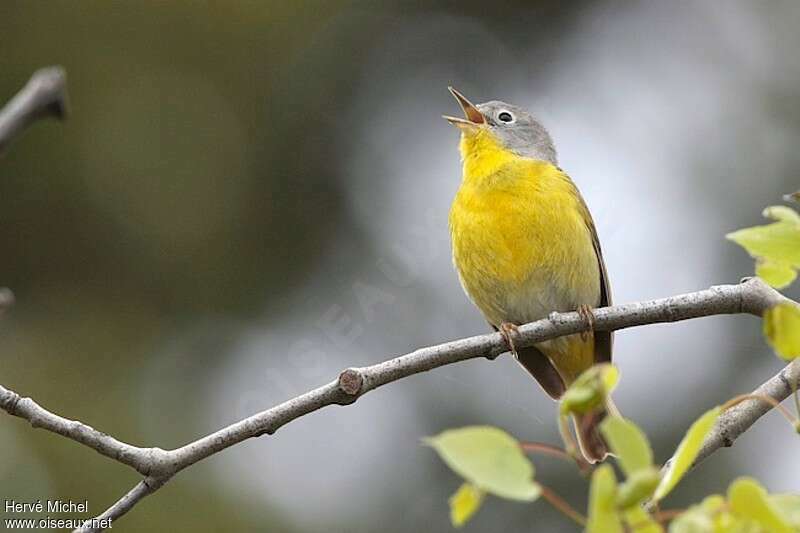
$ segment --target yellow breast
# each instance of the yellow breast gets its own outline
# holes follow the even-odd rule
[[[450,211],[450,228],[453,247],[453,259],[466,292],[493,325],[504,322],[523,323],[545,317],[551,312],[575,310],[580,304],[598,306],[600,298],[600,278],[599,267],[582,202],[574,185],[562,171],[550,163],[520,157],[499,146],[488,131],[462,137],[463,180]]]

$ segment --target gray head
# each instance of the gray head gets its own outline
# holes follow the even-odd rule
[[[528,112],[516,106],[499,101],[490,101],[482,104],[474,105],[456,90],[450,87],[450,91],[460,104],[465,114],[465,119],[447,116],[443,117],[451,123],[461,128],[463,132],[475,131],[479,128],[487,128],[503,146],[521,156],[550,162],[557,166],[557,154],[552,140],[546,129]]]

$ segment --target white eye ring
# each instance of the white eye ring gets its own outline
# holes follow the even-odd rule
[[[497,117],[498,121],[505,124],[513,124],[516,120],[514,114],[507,110],[502,109],[498,112]]]

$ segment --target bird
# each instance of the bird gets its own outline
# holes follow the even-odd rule
[[[611,362],[614,333],[593,330],[593,308],[611,305],[611,289],[596,228],[586,203],[572,180],[559,166],[555,146],[549,133],[537,119],[520,107],[499,100],[474,105],[458,91],[449,86],[465,117],[442,116],[462,132],[459,146],[463,168],[461,182],[450,209],[449,222],[453,262],[464,291],[492,327],[503,335],[516,359],[535,379],[551,398],[558,400],[581,373],[597,363]],[[516,350],[513,341],[518,325],[547,318],[552,312],[578,311],[590,324],[590,331],[561,337]],[[580,451],[589,463],[601,462],[608,454],[608,447],[598,429],[605,412],[573,416]]]

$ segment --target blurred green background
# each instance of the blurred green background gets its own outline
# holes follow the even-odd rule
[[[598,224],[617,302],[651,298],[735,281],[753,271],[746,253],[722,239],[726,232],[759,222],[760,210],[798,187],[800,124],[799,4],[787,0],[767,3],[487,2],[38,2],[3,0],[0,4],[0,100],[8,100],[40,66],[59,64],[67,68],[72,114],[67,123],[37,122],[0,159],[0,286],[12,287],[19,303],[0,322],[0,383],[59,413],[138,445],[172,448],[332,379],[342,367],[372,363],[429,344],[486,331],[484,322],[464,297],[450,264],[446,215],[460,177],[456,133],[439,116],[458,111],[445,88],[452,84],[476,102],[499,98],[530,108],[552,131],[564,166],[582,189]],[[508,357],[447,367],[374,392],[347,409],[329,408],[193,466],[114,525],[114,531],[448,531],[447,497],[460,483],[418,439],[452,426],[493,423],[526,440],[557,441],[553,405]],[[760,338],[759,323],[748,317],[720,317],[620,332],[615,356],[623,374],[617,404],[651,434],[660,460],[666,458],[691,420],[709,407],[762,382],[781,367]],[[91,513],[98,514],[137,482],[134,472],[84,448],[8,417],[0,418],[0,498],[89,500]],[[797,489],[796,441],[780,418],[770,415],[729,450],[720,452],[689,477],[668,504],[677,507],[725,486],[737,474],[756,474],[773,491]],[[469,531],[570,531],[571,524],[541,501],[529,506],[491,500],[465,529]],[[569,467],[539,458],[537,477],[582,508],[587,485]]]

